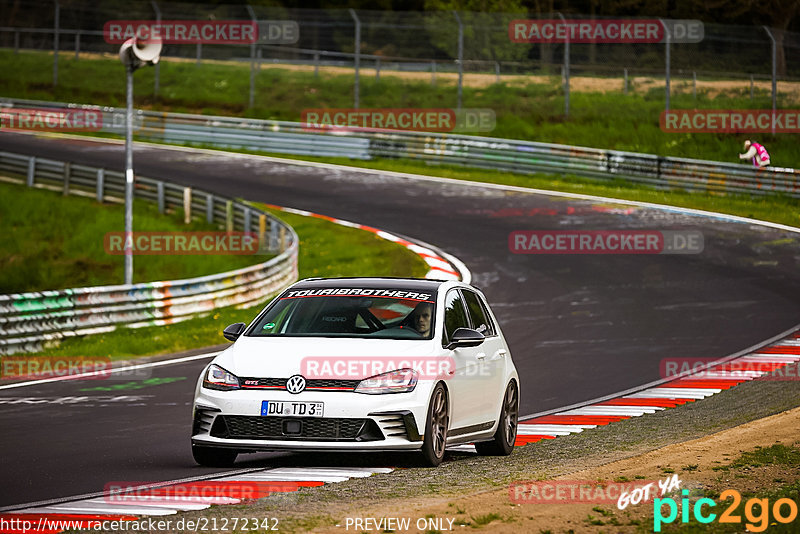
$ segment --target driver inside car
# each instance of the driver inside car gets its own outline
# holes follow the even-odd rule
[[[430,335],[433,312],[433,305],[427,302],[423,302],[418,304],[409,316],[410,320],[410,326],[424,337],[428,337]]]

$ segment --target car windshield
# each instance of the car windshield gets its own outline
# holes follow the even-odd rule
[[[283,295],[259,318],[247,335],[258,337],[284,336],[289,337],[317,336],[322,337],[353,337],[399,339],[432,339],[435,305],[431,294],[416,291],[371,289],[338,289],[291,290]]]

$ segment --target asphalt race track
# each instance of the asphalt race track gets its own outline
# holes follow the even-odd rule
[[[287,164],[243,156],[137,146],[133,157],[136,173],[227,195],[312,211],[365,224],[431,243],[461,259],[473,273],[473,283],[483,289],[499,318],[521,377],[521,414],[532,414],[603,396],[656,380],[662,358],[725,356],[772,337],[800,322],[800,235],[716,218],[701,218],[674,211],[626,206],[465,185]],[[153,368],[151,382],[108,390],[115,380],[73,380],[0,391],[0,421],[4,478],[16,482],[0,489],[0,507],[98,491],[111,481],[152,481],[192,477],[215,471],[195,466],[189,448],[191,402],[195,380],[207,359]],[[695,230],[704,233],[705,250],[695,255],[524,255],[509,252],[508,238],[511,231],[556,229],[615,230]],[[123,169],[123,145],[5,133],[0,136],[0,150]],[[236,467],[265,466],[264,459],[291,463],[311,461],[304,456],[284,454],[246,457]],[[361,462],[344,455],[332,455],[313,462]],[[389,460],[367,455],[370,466]]]

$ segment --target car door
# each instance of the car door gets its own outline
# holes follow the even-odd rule
[[[446,349],[456,329],[461,328],[470,328],[469,318],[462,294],[458,289],[452,289],[445,295],[444,306],[444,325],[442,342],[446,355],[452,357],[455,365],[455,372],[447,381],[447,386],[450,394],[451,419],[449,437],[478,431],[472,428],[487,421],[485,404],[486,400],[482,398],[485,394],[481,381],[475,379],[479,366],[478,356],[483,353],[482,346]]]
[[[476,293],[467,289],[461,289],[472,328],[485,336],[485,341],[476,349],[480,349],[476,355],[478,364],[476,380],[480,380],[481,386],[487,393],[481,396],[482,403],[476,409],[490,420],[496,420],[500,412],[500,404],[504,395],[507,351],[493,322],[483,299]]]

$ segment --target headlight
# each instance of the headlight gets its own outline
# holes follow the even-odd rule
[[[212,364],[208,369],[204,378],[203,387],[215,390],[228,390],[239,389],[239,378],[222,368],[214,364]]]
[[[400,369],[362,380],[354,390],[356,393],[373,394],[400,393],[413,391],[418,381],[418,371],[411,369]]]

